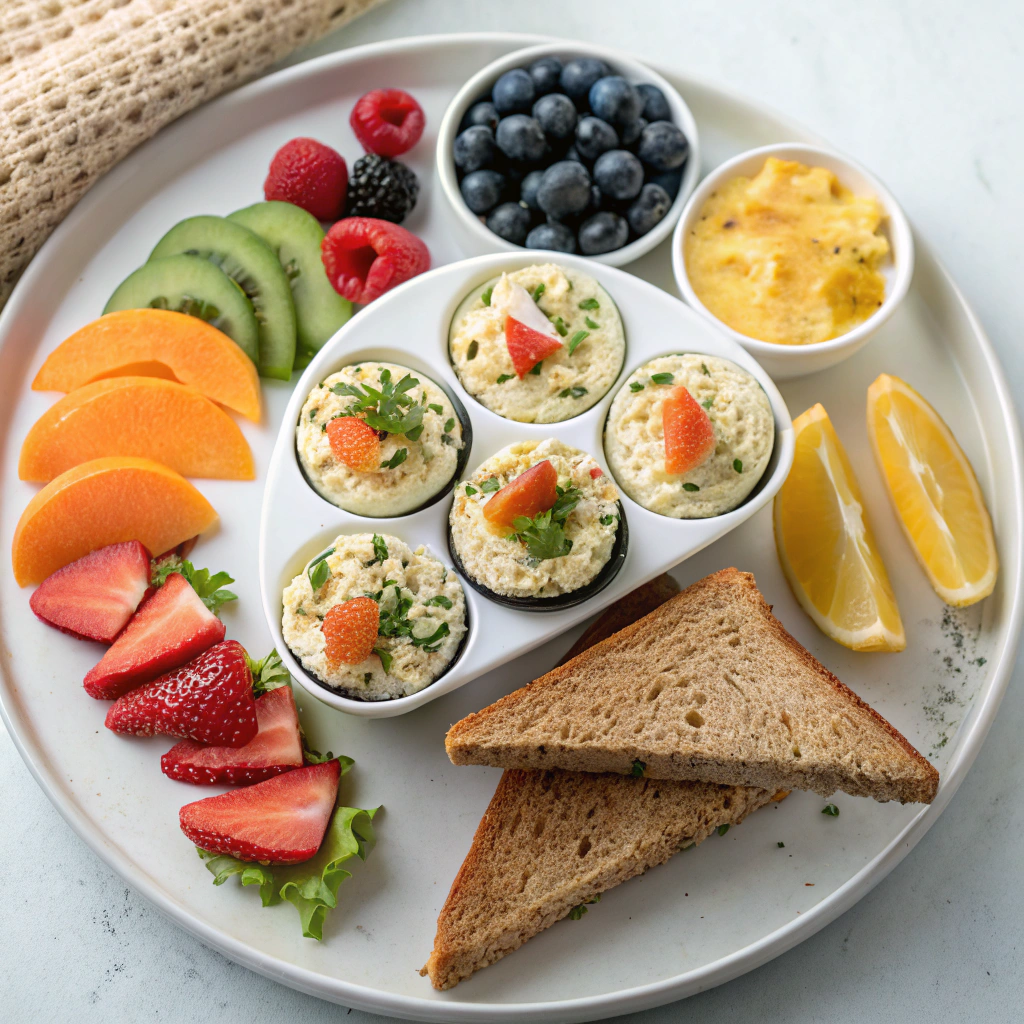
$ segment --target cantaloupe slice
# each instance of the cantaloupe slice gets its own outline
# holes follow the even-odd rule
[[[226,412],[194,388],[164,379],[129,376],[102,379],[76,389],[53,405],[32,427],[22,446],[19,464],[20,479],[46,482],[81,463],[110,456],[133,456],[153,459],[188,477],[252,480],[255,474],[251,451],[237,424]]]
[[[257,422],[260,417],[260,391],[257,371],[251,360],[227,335],[196,317],[172,311],[147,308],[109,313],[88,324],[65,340],[47,358],[32,384],[34,390],[68,392],[98,379],[128,375],[164,377],[192,386],[208,397]]]
[[[12,567],[19,586],[40,582],[56,570],[100,547],[136,539],[156,556],[211,527],[219,517],[211,505],[195,487],[176,472],[152,460],[133,457],[109,457],[86,462],[55,478],[33,497],[16,526],[12,548]]]

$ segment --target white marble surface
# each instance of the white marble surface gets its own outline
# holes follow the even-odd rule
[[[647,59],[671,63],[772,104],[806,123],[876,171],[896,193],[919,230],[935,243],[995,342],[1015,392],[1024,389],[1022,301],[1024,192],[1018,181],[1024,146],[1020,39],[1024,36],[1024,9],[1018,0],[860,0],[856,2],[717,0],[524,0],[486,5],[476,0],[394,0],[337,37],[323,41],[304,56],[391,37],[473,29],[545,32],[622,46]],[[811,940],[743,978],[687,1001],[621,1019],[643,1024],[673,1021],[806,1022],[1021,1020],[1024,875],[1019,843],[1024,830],[1024,761],[1019,754],[1024,712],[1020,661],[997,721],[971,773],[945,813],[912,854],[862,902]],[[166,921],[88,851],[41,795],[6,736],[0,736],[0,838],[6,886],[0,917],[0,1017],[14,1021],[162,1020],[219,1024],[284,1020],[368,1022],[385,1020],[298,994],[224,960]]]

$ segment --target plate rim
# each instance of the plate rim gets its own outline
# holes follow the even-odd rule
[[[28,723],[7,700],[14,690],[0,665],[0,714],[17,750],[46,797],[89,848],[166,916],[192,935],[237,963],[304,993],[362,1010],[427,1021],[493,1021],[521,1019],[571,1021],[593,1020],[662,1005],[728,981],[773,959],[829,924],[878,884],[916,845],[952,799],[981,749],[1006,691],[1015,661],[1024,609],[1024,469],[1020,427],[1003,369],[981,322],[955,281],[912,223],[918,254],[931,263],[963,314],[979,348],[1007,434],[1015,500],[1012,518],[1017,542],[1016,558],[1002,565],[1013,581],[1005,613],[1007,638],[988,676],[992,680],[982,701],[972,706],[974,719],[952,757],[933,804],[923,807],[879,853],[818,905],[777,930],[713,962],[663,980],[586,998],[515,1003],[453,1002],[443,998],[400,995],[327,976],[261,952],[195,918],[81,812],[58,778],[51,776]],[[408,52],[495,42],[519,48],[558,39],[552,36],[499,32],[464,32],[392,39],[337,50],[266,75],[187,114],[169,127],[173,130],[214,106],[221,111],[307,76],[350,63]],[[148,150],[145,143],[93,186],[43,245],[19,279],[0,316],[0,339],[4,336],[32,283],[43,274],[48,259],[106,197],[110,196]],[[796,137],[829,143],[772,107],[728,86],[649,61],[657,72],[782,123]]]

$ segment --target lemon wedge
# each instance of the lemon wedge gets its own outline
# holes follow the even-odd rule
[[[846,454],[824,408],[819,403],[794,420],[795,448],[793,467],[775,499],[773,509],[774,532],[780,564],[800,605],[828,637],[853,650],[891,652],[905,649],[906,639],[896,600],[864,512],[861,493]]]
[[[993,591],[998,571],[998,560],[991,520],[972,467],[944,421],[921,395],[899,378],[882,373],[868,389],[867,426],[874,453],[900,523],[936,593],[949,605],[964,606],[980,601]]]

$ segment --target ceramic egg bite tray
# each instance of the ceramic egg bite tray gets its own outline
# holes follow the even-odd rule
[[[445,266],[398,287],[355,316],[319,352],[295,385],[270,462],[261,519],[259,565],[264,610],[278,650],[289,671],[312,696],[349,714],[378,718],[400,715],[453,690],[550,639],[723,536],[767,504],[781,487],[793,459],[793,431],[788,411],[774,383],[748,353],[675,298],[639,278],[589,260],[561,253],[492,254]],[[765,389],[775,418],[775,444],[769,465],[756,489],[739,508],[714,518],[678,521],[649,511],[622,494],[621,505],[628,541],[620,569],[606,586],[569,608],[515,609],[487,596],[460,575],[467,603],[467,633],[458,655],[435,682],[413,695],[382,701],[361,701],[334,692],[305,670],[282,637],[282,591],[309,561],[340,534],[375,532],[397,536],[414,548],[421,545],[451,568],[454,564],[448,545],[448,520],[454,485],[497,451],[515,442],[553,437],[592,455],[608,474],[602,434],[611,401],[629,372],[659,355],[689,352],[725,357],[750,372]],[[505,419],[482,406],[461,386],[448,355],[449,328],[456,309],[468,293],[501,273],[550,261],[593,276],[617,303],[627,337],[624,364],[614,385],[597,404],[574,418],[554,424],[527,424]],[[384,518],[362,517],[335,507],[312,488],[300,466],[296,450],[296,424],[307,396],[319,382],[345,365],[372,360],[395,362],[432,379],[450,395],[463,422],[465,445],[456,478],[426,506],[409,514]]]

